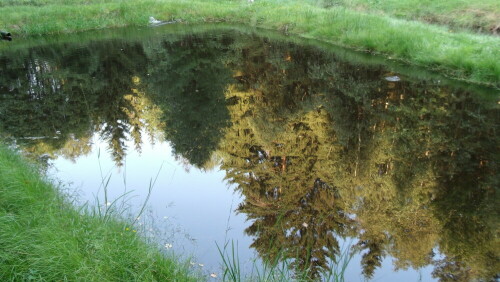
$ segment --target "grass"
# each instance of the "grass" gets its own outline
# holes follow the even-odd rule
[[[384,55],[388,58],[438,71],[449,77],[500,88],[500,37],[476,33],[474,31],[475,21],[489,19],[491,14],[497,15],[500,10],[499,4],[493,0],[479,1],[426,1],[422,4],[416,0],[394,1],[358,0],[354,1],[332,0],[310,0],[306,1],[286,0],[258,0],[251,4],[242,0],[138,0],[134,1],[116,0],[74,0],[70,1],[54,0],[12,0],[1,2],[0,11],[3,15],[0,21],[0,29],[5,29],[13,33],[14,40],[19,40],[19,36],[42,35],[106,28],[128,26],[146,26],[149,16],[164,20],[180,19],[187,23],[228,22],[275,30],[308,38],[312,38],[361,51]],[[484,16],[473,16],[472,10],[479,10]],[[492,23],[483,23],[484,29]],[[427,22],[439,23],[442,25],[432,25]],[[455,27],[463,28],[456,32]]]
[[[251,274],[243,274],[238,252],[238,243],[226,241],[222,247],[217,244],[217,248],[222,262],[223,275],[222,276],[223,281],[232,281],[236,282],[247,281],[268,281],[272,282],[299,281],[311,281],[311,274],[309,269],[297,270],[293,270],[293,258],[286,257],[283,252],[279,252],[275,259],[271,260],[265,260],[260,264],[255,258],[253,262]],[[339,254],[335,256],[336,262],[330,261],[327,269],[322,270],[317,278],[323,281],[332,281],[336,282],[345,281],[345,272],[354,254],[350,245],[341,250]]]
[[[423,22],[445,25],[457,30],[470,30],[487,34],[500,33],[500,2],[496,0],[484,0],[478,1],[462,0],[446,1],[424,0],[320,0],[308,0],[311,4],[327,8],[337,6],[342,6],[350,9],[368,13],[383,15],[409,20],[415,20]]]
[[[35,167],[28,164],[19,156],[8,149],[0,147],[0,281],[23,281],[27,280],[48,281],[132,281],[197,281],[195,275],[188,270],[188,266],[177,259],[164,254],[153,244],[145,242],[129,222],[108,216],[104,217],[83,208],[78,210],[51,184],[42,177]]]

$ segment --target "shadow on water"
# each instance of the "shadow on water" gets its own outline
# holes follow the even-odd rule
[[[89,33],[76,37],[44,39],[3,47],[0,57],[0,129],[5,143],[18,145],[27,155],[46,163],[61,156],[75,161],[92,150],[91,137],[97,133],[106,142],[116,164],[121,165],[128,150],[141,150],[142,143],[168,140],[179,158],[201,169],[216,166],[216,157],[228,181],[245,197],[237,210],[250,220],[245,232],[253,238],[252,246],[264,260],[273,261],[278,255],[293,259],[291,267],[301,270],[308,269],[311,278],[316,278],[340,252],[338,238],[358,238],[354,249],[361,253],[362,273],[370,279],[385,257],[392,257],[395,269],[418,268],[434,265],[433,277],[443,280],[495,279],[500,269],[498,232],[499,200],[498,92],[455,83],[433,74],[411,70],[364,55],[357,56],[348,51],[322,46],[309,42],[293,42],[279,36],[236,29],[193,28],[195,32],[186,32],[174,26],[163,29],[117,30],[100,34]],[[125,147],[126,140],[133,140],[134,148]]]

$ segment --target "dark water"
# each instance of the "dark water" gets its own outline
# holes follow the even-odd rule
[[[253,252],[266,261],[280,256],[291,258],[293,269],[310,269],[310,277],[317,277],[348,248],[355,253],[346,275],[347,280],[407,281],[440,279],[445,281],[494,280],[500,272],[499,211],[499,92],[451,82],[436,75],[404,68],[389,62],[381,64],[378,59],[313,44],[292,42],[278,36],[225,29],[186,31],[168,27],[163,29],[124,30],[5,44],[0,49],[0,133],[6,143],[14,145],[47,167],[49,172],[66,182],[72,182],[89,200],[98,195],[102,179],[115,173],[108,197],[116,197],[128,187],[143,187],[136,190],[144,199],[150,179],[160,179],[151,198],[152,213],[159,218],[174,215],[176,223],[160,225],[175,226],[172,237],[163,242],[174,245],[176,250],[191,252],[214,270],[220,262],[215,243],[238,241],[242,258],[247,259]],[[186,247],[186,241],[196,241],[195,248]],[[131,200],[132,205],[140,205],[141,200]]]

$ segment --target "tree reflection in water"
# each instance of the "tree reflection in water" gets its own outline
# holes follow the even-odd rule
[[[33,157],[56,158],[60,156],[74,160],[91,150],[90,139],[96,134],[106,141],[117,165],[121,165],[127,150],[124,140],[133,140],[137,151],[148,135],[151,142],[168,139],[179,157],[200,168],[212,167],[214,154],[219,157],[228,182],[234,183],[245,200],[236,210],[252,220],[245,232],[254,238],[253,246],[264,260],[272,260],[281,255],[293,259],[293,267],[301,270],[308,269],[313,279],[340,255],[338,238],[356,237],[358,241],[352,248],[362,253],[363,275],[371,278],[385,256],[393,256],[396,269],[418,268],[431,264],[435,266],[433,275],[442,280],[493,279],[500,268],[498,232],[498,126],[499,114],[496,105],[479,94],[429,79],[388,81],[383,78],[394,74],[381,67],[351,63],[317,49],[252,35],[208,34],[160,37],[137,40],[107,40],[26,48],[3,53],[0,60],[4,67],[0,71],[0,129],[5,140],[16,144]],[[436,249],[443,255],[437,260]]]

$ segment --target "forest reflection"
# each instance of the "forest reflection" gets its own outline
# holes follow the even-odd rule
[[[402,81],[389,81],[383,78],[396,75],[381,66],[367,66],[340,60],[335,54],[253,35],[239,35],[235,33],[204,34],[153,38],[139,41],[114,39],[81,43],[58,44],[14,50],[0,54],[0,130],[4,141],[19,146],[32,157],[46,161],[59,157],[75,160],[92,150],[91,138],[96,134],[106,141],[117,166],[121,165],[128,150],[141,150],[142,142],[170,141],[177,157],[202,170],[218,165],[226,172],[226,181],[235,184],[245,201],[236,209],[248,217],[250,225],[245,232],[255,238],[252,246],[264,260],[274,260],[278,255],[293,258],[293,268],[309,270],[313,279],[340,253],[338,238],[356,237],[358,241],[353,248],[362,253],[363,274],[370,278],[386,256],[393,257],[396,270],[434,265],[433,277],[445,281],[452,280],[495,279],[500,269],[498,174],[498,105],[472,92],[431,79],[419,80],[403,77]],[[126,148],[125,140],[134,140],[135,148]]]

